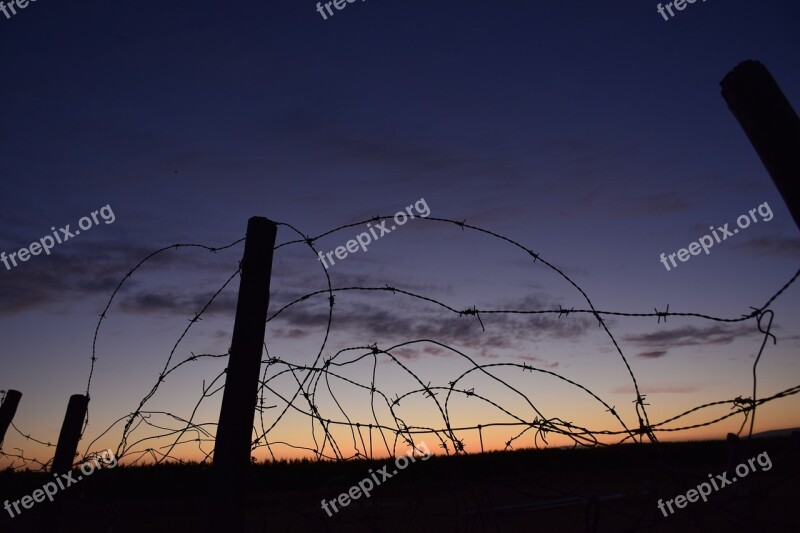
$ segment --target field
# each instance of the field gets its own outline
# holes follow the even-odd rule
[[[725,441],[628,445],[607,448],[524,450],[418,460],[373,489],[369,499],[361,497],[329,518],[320,506],[321,499],[332,500],[390,461],[313,462],[309,461],[281,462],[253,465],[247,505],[247,531],[727,531],[798,531],[800,518],[793,506],[800,483],[800,441],[794,436],[753,439],[745,459],[766,452],[773,467],[751,471],[747,478],[712,493],[706,502],[690,503],[666,518],[657,508],[658,499],[672,499],[727,469],[729,451]],[[205,465],[168,465],[124,467],[103,471],[56,497],[62,513],[55,523],[65,531],[99,532],[202,531],[209,512],[225,513],[226,509],[207,503],[206,490],[210,469]],[[30,472],[7,472],[0,476],[0,497],[31,493],[49,479],[51,475]],[[43,503],[11,520],[5,513],[0,522],[3,531],[37,532],[44,515],[57,511]]]

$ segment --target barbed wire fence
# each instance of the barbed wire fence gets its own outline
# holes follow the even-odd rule
[[[298,364],[270,355],[265,342],[252,451],[265,448],[273,460],[278,458],[273,448],[278,445],[307,452],[318,459],[344,460],[396,454],[400,441],[414,447],[419,437],[433,437],[445,455],[467,453],[463,435],[472,434],[484,451],[484,432],[495,427],[511,430],[504,449],[509,449],[532,432],[535,445],[547,445],[549,433],[565,436],[576,446],[599,446],[645,440],[656,443],[658,433],[676,433],[713,425],[735,416],[743,417],[739,435],[750,421],[748,435],[752,434],[757,406],[800,393],[799,385],[758,398],[756,368],[769,340],[777,341],[771,330],[774,314],[770,307],[797,279],[800,269],[762,305],[733,319],[666,309],[643,313],[600,310],[581,287],[560,268],[513,239],[462,221],[426,216],[426,223],[454,225],[461,230],[481,233],[518,249],[534,263],[541,263],[572,286],[585,302],[585,308],[529,309],[459,309],[426,295],[387,285],[380,287],[358,286],[334,287],[326,269],[322,268],[328,288],[307,293],[271,312],[268,324],[302,304],[317,299],[327,299],[327,322],[322,342],[310,364]],[[524,362],[480,362],[460,349],[434,339],[415,339],[384,347],[374,344],[348,347],[327,355],[326,350],[331,333],[337,296],[348,293],[389,294],[393,297],[414,299],[466,320],[476,320],[485,332],[482,315],[552,315],[563,321],[581,315],[593,317],[623,363],[634,390],[635,426],[628,427],[619,411],[586,386],[552,370]],[[669,317],[687,317],[723,323],[751,323],[763,337],[753,368],[753,385],[751,395],[705,403],[655,423],[649,419],[646,400],[628,360],[604,317],[655,318],[659,324]],[[88,443],[84,459],[93,453],[92,446],[121,426],[117,457],[133,465],[142,462],[183,461],[180,451],[187,446],[197,446],[206,461],[212,459],[215,422],[194,420],[202,403],[223,390],[225,370],[203,382],[202,393],[188,419],[166,411],[150,411],[145,408],[169,376],[196,360],[226,358],[229,354],[192,354],[174,363],[182,342],[220,295],[241,273],[241,263],[188,323],[175,342],[152,387],[131,413],[122,416]],[[572,387],[601,405],[616,427],[586,428],[557,416],[546,416],[530,394],[496,375],[500,369],[548,376]],[[396,352],[419,345],[433,346],[464,361],[469,367],[445,383],[435,383],[414,371]],[[92,344],[92,353],[86,395],[90,395],[96,362],[98,336],[116,298],[123,286],[141,267],[156,256],[184,248],[197,248],[213,254],[244,242],[240,239],[219,248],[198,244],[173,244],[151,253],[128,271],[113,291],[98,320]],[[492,407],[503,415],[502,420],[473,425],[459,424],[450,411],[451,402],[460,396]],[[310,446],[270,438],[280,423],[291,411],[307,420],[314,445]],[[316,258],[316,241],[342,230],[393,218],[389,216],[376,216],[366,220],[343,225],[311,238],[288,223],[275,223],[297,236],[275,247],[275,252],[291,246],[307,246]],[[336,384],[346,384],[369,395],[370,418],[362,419],[349,415],[335,393]],[[514,407],[493,400],[490,393],[459,385],[474,374],[484,376],[519,398]],[[377,369],[385,362],[395,366],[416,385],[408,390],[383,390],[376,386]],[[401,403],[422,398],[441,422],[436,426],[416,424],[398,411]],[[22,449],[1,450],[2,456],[14,459],[11,468],[47,469],[50,461],[25,456]],[[697,423],[674,425],[691,415],[718,406],[730,406],[730,412]],[[372,367],[372,379],[366,383],[347,376],[348,368],[368,359]],[[49,448],[54,444],[30,436],[12,424],[13,430],[26,439]],[[283,377],[295,384],[291,394],[281,393],[276,385]],[[347,453],[336,429],[347,431],[353,452]],[[324,389],[333,401],[322,406],[318,399]],[[520,414],[518,405],[524,406],[528,412]],[[137,437],[147,427],[151,433]],[[87,415],[83,432],[90,425]],[[378,416],[378,409],[389,416]]]

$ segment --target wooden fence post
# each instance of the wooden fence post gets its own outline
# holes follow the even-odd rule
[[[11,423],[16,412],[22,393],[16,390],[8,390],[0,407],[0,449],[2,448],[2,444],[7,430]]]
[[[247,470],[250,463],[253,428],[268,306],[273,252],[277,230],[275,223],[263,217],[251,217],[248,222],[243,258],[241,264],[241,275],[235,319],[219,421],[215,439],[214,458],[211,477],[209,531],[244,531]]]
[[[721,81],[722,95],[731,111],[739,122],[782,196],[798,228],[800,229],[800,120],[791,105],[774,79],[764,65],[756,61],[744,61],[738,65]]]
[[[50,470],[58,477],[71,471],[72,469],[88,407],[89,397],[81,394],[77,394],[70,397],[58,441],[52,465]],[[67,526],[64,522],[65,513],[71,503],[79,497],[79,490],[67,490],[53,501],[48,503],[43,503],[43,516],[38,530],[43,533],[67,531]],[[77,476],[78,481],[81,476]]]
[[[55,454],[50,472],[57,473],[65,473],[71,470],[73,465],[76,453],[88,407],[89,400],[88,396],[77,394],[70,397],[67,409],[60,433]]]

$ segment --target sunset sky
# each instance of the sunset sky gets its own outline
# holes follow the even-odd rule
[[[14,421],[22,433],[55,444],[70,394],[86,393],[95,327],[116,285],[145,255],[176,242],[221,247],[243,238],[249,217],[262,216],[284,224],[278,230],[278,245],[380,215],[392,215],[423,199],[430,215],[412,220],[327,269],[333,287],[394,287],[464,310],[545,310],[589,307],[580,292],[556,272],[507,242],[433,218],[460,221],[506,236],[565,272],[601,311],[652,313],[657,309],[735,319],[766,303],[800,267],[800,233],[764,167],[720,94],[719,82],[738,62],[755,58],[769,69],[796,110],[800,105],[800,4],[789,1],[697,1],[665,22],[653,2],[369,1],[352,3],[324,20],[311,0],[263,2],[66,3],[41,0],[8,18],[0,14],[0,252],[10,255],[69,224],[74,234],[83,216],[89,229],[8,269],[0,262],[0,388],[24,393]],[[479,364],[513,363],[548,370],[580,384],[614,407],[629,429],[638,427],[632,380],[613,342],[590,314],[488,314],[460,316],[430,302],[390,291],[337,292],[325,360],[344,348],[409,344],[390,352],[426,385],[445,387],[472,367],[458,350]],[[123,426],[113,422],[134,411],[155,384],[175,343],[194,316],[235,271],[244,248],[241,243],[215,254],[199,249],[168,250],[139,269],[118,293],[98,334],[88,425],[78,450],[117,449]],[[752,364],[764,338],[753,320],[729,324],[702,319],[604,316],[646,399],[650,423],[658,423],[697,405],[752,395]],[[506,365],[468,374],[457,385],[497,404],[455,393],[448,404],[452,428],[535,419],[533,406],[501,381],[523,393],[544,415],[594,430],[620,431],[620,424],[588,394],[553,377]],[[768,396],[800,384],[800,300],[796,283],[773,303],[773,335],[758,366],[758,396]],[[296,365],[312,365],[326,335],[328,297],[324,293],[291,307],[266,325],[268,355]],[[275,250],[269,314],[305,294],[327,288],[326,271],[309,246],[299,242]],[[188,419],[206,387],[225,369],[225,358],[206,358],[183,366],[167,378],[143,409]],[[232,281],[174,351],[172,365],[194,354],[225,354],[230,343],[239,277]],[[315,403],[325,419],[373,424],[369,392],[333,376],[317,385]],[[323,441],[321,427],[291,408],[266,437],[277,457],[306,456]],[[756,208],[750,226],[668,271],[658,258],[670,255]],[[800,427],[800,396],[790,396],[758,409],[755,431]],[[375,387],[391,399],[421,387],[410,375],[382,353],[374,370]],[[270,426],[298,386],[281,364],[269,367],[264,422]],[[408,426],[444,428],[443,415],[432,399],[416,394],[401,401],[397,412]],[[657,434],[661,440],[719,438],[742,425],[739,416],[699,430]],[[47,462],[53,452],[10,429],[2,450]],[[328,234],[314,243],[318,251],[330,252],[368,229],[365,223]],[[336,374],[370,388],[372,355],[334,370]],[[197,423],[217,423],[220,379],[194,416]],[[497,450],[523,429],[511,426],[484,430],[484,447]],[[199,460],[214,442],[187,442],[171,452],[174,457]],[[705,422],[731,412],[728,405],[706,410],[665,427]],[[135,443],[130,460],[150,446],[164,453],[174,438]],[[344,456],[354,453],[351,432],[333,431]],[[481,449],[477,430],[458,432],[470,452]],[[143,426],[129,436],[129,445],[158,432]],[[177,420],[154,414],[153,424],[181,428]],[[353,361],[369,350],[345,351],[336,362]],[[513,442],[515,448],[535,445],[532,432]],[[384,404],[376,413],[381,423],[394,423]],[[373,451],[386,454],[376,431]],[[253,454],[260,459],[271,456],[263,446]],[[0,467],[20,462],[0,456]],[[301,396],[293,405],[308,410]]]

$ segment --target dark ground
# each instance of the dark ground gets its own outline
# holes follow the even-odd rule
[[[729,452],[725,441],[636,445],[574,450],[534,450],[418,460],[374,488],[369,498],[360,498],[330,517],[321,509],[321,499],[331,500],[385,465],[395,468],[391,461],[332,463],[299,462],[258,465],[252,469],[250,497],[247,502],[247,531],[348,531],[398,531],[409,532],[488,531],[492,532],[579,531],[800,531],[800,477],[800,443],[795,437],[753,439],[743,454],[744,461],[766,451],[773,466],[766,472],[755,462],[756,471],[711,494],[708,502],[691,503],[665,518],[657,507],[657,500],[674,498],[727,469]],[[54,497],[64,509],[53,523],[66,532],[202,532],[211,506],[206,496],[210,469],[206,466],[163,465],[155,467],[118,468],[99,471]],[[0,473],[0,502],[20,499],[52,479],[52,475],[30,472]],[[40,532],[44,516],[55,506],[44,501],[13,519],[1,508],[0,532]]]

